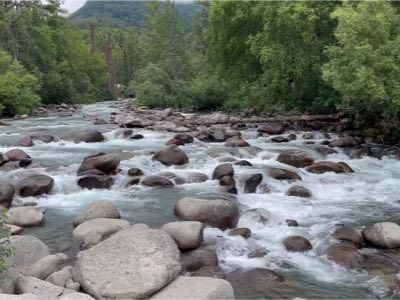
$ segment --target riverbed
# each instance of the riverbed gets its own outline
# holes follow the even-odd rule
[[[182,166],[166,166],[152,159],[152,153],[165,147],[165,143],[175,135],[170,132],[134,129],[135,133],[142,134],[145,139],[131,140],[116,136],[117,126],[111,124],[95,125],[83,115],[96,115],[108,120],[111,112],[119,112],[117,107],[107,102],[84,106],[72,116],[60,116],[54,115],[13,121],[11,125],[0,129],[0,153],[14,148],[20,137],[34,133],[46,133],[56,136],[81,129],[96,128],[104,134],[106,141],[99,143],[74,143],[61,140],[46,144],[37,141],[33,147],[18,147],[30,155],[33,161],[44,166],[40,168],[0,172],[0,179],[14,184],[28,174],[44,173],[54,178],[55,183],[52,194],[38,197],[15,198],[13,204],[20,205],[33,202],[46,209],[45,220],[40,226],[25,229],[23,234],[30,234],[39,238],[49,246],[52,252],[65,252],[74,258],[80,246],[72,239],[72,221],[80,211],[95,200],[110,200],[120,209],[122,218],[134,223],[144,223],[152,227],[159,227],[168,222],[176,220],[173,211],[176,201],[187,196],[210,199],[227,196],[216,180],[185,184],[166,189],[156,189],[139,185],[127,187],[127,169],[134,167],[140,168],[147,176],[168,171],[183,177],[191,172],[205,173],[209,178],[222,157],[230,157],[248,160],[253,166],[234,166],[238,190],[237,201],[242,211],[260,207],[268,211],[271,217],[268,223],[264,225],[249,217],[240,218],[238,227],[249,227],[253,235],[248,240],[238,236],[230,236],[218,229],[208,227],[205,231],[205,244],[215,245],[222,269],[227,273],[240,269],[259,267],[269,268],[284,274],[291,282],[291,287],[261,295],[239,289],[235,291],[238,298],[340,298],[347,299],[388,297],[388,292],[383,283],[386,276],[361,270],[347,270],[326,259],[322,254],[329,245],[336,242],[330,235],[337,224],[346,224],[360,229],[369,224],[386,221],[399,222],[400,208],[400,160],[387,157],[380,159],[367,156],[359,159],[352,159],[341,149],[336,153],[323,156],[313,148],[325,138],[321,132],[312,132],[302,139],[304,132],[286,132],[285,135],[295,133],[298,139],[285,143],[271,143],[271,136],[258,136],[255,128],[242,131],[242,138],[249,143],[251,147],[237,148],[225,147],[223,143],[207,143],[198,141],[179,147],[189,156],[189,164]],[[309,151],[316,160],[344,161],[354,169],[354,173],[342,174],[329,173],[313,174],[301,169],[302,185],[311,190],[313,196],[307,199],[285,195],[286,191],[295,183],[276,180],[266,175],[269,167],[289,166],[277,162],[276,158],[281,150],[300,149]],[[78,186],[76,172],[83,158],[99,152],[124,154],[120,166],[122,172],[115,176],[115,182],[111,189],[84,190]],[[303,253],[291,253],[286,251],[281,242],[288,235],[300,235],[309,238],[314,250]],[[243,194],[243,177],[260,172],[264,174],[262,183],[270,187],[269,193]],[[249,258],[246,254],[259,247],[267,249],[269,254],[260,258]],[[299,227],[286,226],[286,219],[295,219]],[[330,133],[331,138],[335,138],[335,133]]]

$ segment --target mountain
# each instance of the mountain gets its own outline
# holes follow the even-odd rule
[[[91,24],[103,25],[120,27],[129,26],[142,26],[144,23],[144,17],[146,10],[146,5],[148,1],[134,1],[130,0],[114,1],[108,1],[88,0],[84,6],[69,16],[69,20],[75,25],[80,26],[87,26]],[[197,13],[202,10],[202,6],[193,2],[175,2],[176,7],[185,24],[191,24]],[[161,0],[161,5],[164,5]]]

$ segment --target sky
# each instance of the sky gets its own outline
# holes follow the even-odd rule
[[[64,0],[63,8],[67,9],[69,13],[72,13],[78,9],[83,6],[86,1],[87,0]]]

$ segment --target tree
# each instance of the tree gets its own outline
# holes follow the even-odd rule
[[[31,112],[40,105],[40,98],[36,93],[39,87],[37,78],[31,74],[29,74],[23,66],[17,61],[12,59],[12,57],[3,51],[0,51],[0,113],[8,115],[23,114],[27,114]]]
[[[331,16],[339,22],[335,34],[338,43],[327,48],[329,60],[323,67],[323,77],[329,83],[341,94],[342,99],[338,106],[345,111],[366,118],[382,117],[391,119],[399,117],[400,105],[400,58],[400,19],[394,7],[388,2],[347,2],[335,10]]]
[[[263,22],[262,30],[249,40],[252,51],[259,58],[263,71],[260,81],[264,106],[278,105],[282,109],[296,109],[314,112],[325,112],[334,110],[335,93],[322,79],[322,66],[326,59],[324,52],[325,46],[332,44],[334,40],[333,31],[335,27],[335,21],[328,18],[338,3],[332,2],[325,3],[317,2],[259,2],[256,12],[261,15]]]

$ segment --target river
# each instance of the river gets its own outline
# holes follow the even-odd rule
[[[388,296],[383,284],[384,275],[362,270],[346,270],[320,255],[328,245],[336,242],[330,236],[336,224],[345,224],[360,228],[375,222],[389,221],[398,222],[400,214],[400,160],[384,157],[380,160],[370,157],[352,159],[338,148],[338,153],[323,157],[314,150],[314,145],[307,143],[301,137],[303,132],[296,132],[298,139],[287,143],[270,143],[270,137],[258,137],[254,128],[243,131],[242,136],[252,146],[243,148],[227,148],[221,143],[204,143],[198,141],[181,147],[189,157],[189,165],[168,167],[151,159],[151,151],[162,149],[174,133],[136,129],[135,133],[143,134],[143,140],[128,140],[114,136],[116,125],[95,125],[82,116],[86,114],[98,115],[108,120],[111,112],[119,110],[111,107],[109,102],[90,105],[84,105],[74,116],[60,117],[55,115],[13,121],[12,126],[0,128],[0,152],[7,152],[22,136],[34,133],[48,133],[56,136],[81,129],[95,128],[101,131],[106,138],[105,142],[89,144],[58,141],[47,144],[38,142],[31,148],[18,147],[30,155],[34,161],[47,166],[39,169],[22,169],[0,173],[0,179],[14,184],[26,174],[45,173],[54,178],[55,184],[52,194],[34,198],[14,198],[14,205],[32,202],[46,209],[45,220],[41,226],[26,229],[22,234],[31,234],[43,240],[53,252],[63,251],[74,257],[78,250],[78,245],[72,239],[72,221],[80,211],[94,201],[103,199],[112,201],[120,209],[122,218],[134,223],[145,223],[152,227],[158,227],[163,224],[175,220],[173,209],[176,201],[183,197],[214,198],[225,195],[217,181],[208,180],[204,183],[185,184],[169,189],[154,189],[142,186],[125,187],[129,177],[125,175],[128,168],[139,167],[147,175],[168,171],[183,175],[193,171],[205,173],[210,177],[215,166],[219,164],[218,157],[226,156],[248,160],[254,167],[235,166],[235,176],[239,183],[237,200],[242,211],[254,208],[263,208],[270,212],[271,220],[264,226],[249,218],[241,218],[238,226],[251,228],[252,238],[246,240],[241,237],[230,236],[218,229],[210,228],[205,229],[205,244],[215,244],[222,268],[225,272],[256,267],[266,267],[282,273],[293,283],[291,288],[260,295],[239,290],[235,291],[238,298],[291,298],[295,297],[310,298],[380,298]],[[240,180],[247,175],[262,171],[272,166],[283,166],[275,160],[279,152],[286,149],[307,149],[318,160],[344,161],[354,169],[355,173],[345,174],[312,174],[301,169],[302,184],[312,191],[313,196],[308,199],[286,196],[285,192],[293,183],[275,180],[265,175],[262,182],[272,187],[272,193],[243,194]],[[83,190],[77,184],[76,170],[84,157],[101,151],[108,153],[124,151],[128,159],[122,161],[120,166],[123,171],[115,177],[115,183],[110,190]],[[313,250],[305,253],[288,253],[280,241],[288,235],[302,235],[308,238],[313,246]],[[262,258],[248,258],[247,254],[256,247],[265,247],[270,252]],[[285,219],[296,219],[299,227],[286,227]],[[314,132],[312,141],[318,143],[324,139],[322,133]]]

